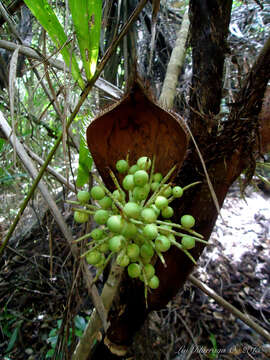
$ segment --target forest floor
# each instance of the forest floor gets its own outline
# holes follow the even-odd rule
[[[23,240],[16,246],[12,244],[1,261],[0,276],[0,360],[42,360],[48,358],[54,347],[67,354],[76,342],[76,335],[80,335],[91,312],[91,306],[81,277],[77,277],[78,264],[74,264],[68,247],[49,215],[45,214],[33,231],[26,235],[24,230]],[[210,240],[210,244],[204,252],[193,274],[234,306],[250,316],[270,333],[270,198],[249,188],[245,199],[239,199],[239,189],[233,185],[226,199]],[[183,288],[164,310],[152,313],[134,342],[133,350],[135,356],[128,359],[140,360],[235,359],[270,359],[270,343],[240,320],[219,305],[188,281]],[[74,317],[73,336],[63,336],[65,323],[70,328]],[[66,354],[58,358],[69,359]],[[57,337],[58,329],[61,335]],[[75,232],[81,229],[75,228]]]

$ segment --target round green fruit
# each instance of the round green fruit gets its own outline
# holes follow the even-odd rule
[[[178,198],[182,197],[183,193],[183,191],[182,187],[178,186],[174,186],[176,187],[173,187],[172,192],[172,194],[174,198]]]
[[[137,232],[137,228],[135,224],[129,222],[125,222],[121,233],[122,235],[129,239],[135,237],[135,236]]]
[[[139,168],[139,169],[148,171],[146,170],[150,169],[151,165],[151,161],[150,158],[143,156],[145,157],[141,157],[137,160],[137,164]]]
[[[102,209],[108,210],[109,209],[112,207],[112,201],[110,197],[109,196],[105,196],[100,200],[98,202]]]
[[[153,176],[153,181],[156,182],[160,183],[162,181],[163,177],[164,176],[160,173],[155,173]]]
[[[151,289],[157,289],[159,286],[159,278],[155,275],[149,280],[148,285]]]
[[[100,186],[93,186],[90,192],[93,199],[96,200],[101,200],[105,195],[105,193],[102,187]]]
[[[157,225],[153,224],[148,224],[144,226],[143,230],[143,234],[146,238],[150,240],[154,240],[158,235],[158,229]]]
[[[166,230],[171,230],[172,228],[171,226],[167,225],[160,225],[158,228],[159,233],[166,236],[170,233]]]
[[[87,191],[82,191],[84,190],[80,191],[77,194],[77,198],[78,200],[81,204],[85,204],[89,202],[90,198],[90,193]]]
[[[130,259],[130,260],[135,261],[137,260],[140,254],[140,249],[138,245],[136,244],[129,244],[127,247],[126,252],[127,250],[127,254]]]
[[[101,225],[106,224],[107,221],[109,217],[109,212],[106,210],[100,209],[95,212],[94,219],[97,224]]]
[[[128,191],[131,190],[133,190],[134,186],[135,186],[134,181],[133,175],[129,174],[128,176],[127,174],[123,180],[122,184],[124,189]]]
[[[172,192],[172,190],[171,186],[165,186],[168,184],[165,184],[164,187],[164,189],[161,194],[167,198],[171,196]]]
[[[150,258],[154,255],[154,251],[152,246],[149,244],[145,243],[141,246],[140,251],[140,255],[144,258]]]
[[[149,207],[151,208],[155,211],[157,218],[160,214],[160,209],[159,209],[153,204]]]
[[[151,264],[146,264],[143,269],[145,273],[145,275],[148,281],[150,279],[154,276],[155,272],[155,269],[153,265]]]
[[[116,168],[118,172],[122,174],[123,173],[127,172],[129,168],[128,162],[125,160],[118,160],[116,164]]]
[[[136,186],[133,190],[133,197],[135,201],[141,202],[141,201],[146,199],[149,193],[150,189],[150,188],[149,184],[144,184],[146,185],[142,187]]]
[[[158,182],[152,182],[151,187],[152,192],[155,192],[157,189],[158,191],[158,189],[160,185]]]
[[[105,253],[109,251],[109,245],[107,241],[105,242],[99,246],[99,250],[101,253]]]
[[[155,201],[155,205],[158,209],[162,210],[162,209],[167,207],[168,205],[168,199],[166,197],[162,196],[157,196],[156,200]]]
[[[195,224],[195,220],[193,216],[191,215],[183,215],[181,218],[181,225],[186,228],[188,229],[192,228]]]
[[[132,278],[136,278],[140,276],[141,272],[141,268],[139,264],[135,263],[131,263],[131,265],[130,263],[127,269],[128,271],[128,275]]]
[[[124,221],[120,215],[113,215],[109,217],[107,221],[107,226],[110,231],[114,233],[121,233],[123,229],[124,223]]]
[[[139,205],[133,202],[129,202],[127,203],[126,203],[123,209],[124,214],[128,217],[136,219],[138,219],[140,218],[141,208]]]
[[[161,210],[161,214],[163,218],[167,219],[172,217],[174,213],[173,208],[169,206],[166,207]]]
[[[141,187],[148,183],[149,177],[148,173],[144,170],[137,170],[134,175],[134,184]]]
[[[119,266],[124,267],[125,267],[129,264],[130,260],[130,258],[125,254],[120,253],[120,255],[119,253],[116,259],[116,262]]]
[[[93,251],[89,252],[86,256],[86,260],[88,264],[95,265],[99,263],[102,257],[100,252],[98,251]]]
[[[143,209],[141,213],[141,217],[145,223],[149,223],[147,224],[154,223],[156,221],[157,217],[155,212],[154,209],[148,208],[144,208],[146,209]]]
[[[121,191],[121,194],[119,190],[115,190],[112,194],[115,199],[121,202],[121,201],[125,200],[126,195],[124,191]]]
[[[133,165],[129,168],[129,169],[128,173],[133,175],[135,172],[139,170],[139,168],[137,164]]]
[[[89,215],[85,213],[77,211],[75,211],[74,214],[74,220],[79,223],[84,223],[88,221],[89,217]]]
[[[164,252],[168,251],[171,245],[171,243],[167,236],[161,235],[160,235],[156,238],[155,242],[155,246],[156,250],[160,252]]]
[[[119,252],[121,249],[125,241],[125,238],[121,235],[116,235],[109,239],[109,248],[111,252]]]
[[[92,239],[96,241],[102,239],[104,235],[103,231],[101,229],[97,228],[95,229],[93,229],[90,234],[90,235],[92,238]]]
[[[183,238],[182,236],[181,243],[184,249],[189,250],[195,247],[195,239],[189,236],[184,236]]]

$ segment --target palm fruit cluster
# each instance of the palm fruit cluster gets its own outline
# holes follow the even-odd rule
[[[145,156],[139,158],[136,164],[130,165],[128,160],[119,160],[116,164],[116,170],[123,179],[121,185],[111,169],[110,174],[115,185],[115,191],[111,192],[106,188],[99,178],[95,177],[98,185],[92,187],[90,193],[86,191],[79,191],[77,195],[78,200],[77,204],[81,206],[74,209],[74,220],[80,223],[87,222],[90,214],[98,226],[89,233],[76,241],[87,238],[91,241],[87,245],[91,248],[82,255],[88,263],[95,266],[100,274],[113,256],[117,264],[127,268],[128,275],[132,278],[137,278],[144,282],[146,289],[156,289],[159,285],[159,279],[155,273],[154,263],[158,256],[166,267],[163,255],[173,245],[180,249],[195,263],[194,259],[188,251],[195,247],[196,241],[205,242],[200,234],[194,231],[195,220],[193,216],[187,214],[182,216],[179,224],[171,222],[174,211],[170,204],[174,199],[182,197],[184,191],[195,184],[191,184],[183,188],[179,186],[173,186],[169,181],[175,167],[170,170],[166,176],[154,172],[154,161]],[[180,242],[176,241],[176,237],[180,238]],[[92,198],[92,204],[88,203]]]

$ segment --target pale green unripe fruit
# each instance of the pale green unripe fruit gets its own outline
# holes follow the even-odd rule
[[[79,223],[84,223],[88,221],[89,217],[89,215],[85,213],[77,211],[75,211],[74,214],[74,221],[78,222]]]
[[[101,229],[95,228],[97,229],[92,230],[90,234],[90,236],[91,236],[93,240],[98,240],[102,239],[102,238],[104,235],[103,231]]]
[[[154,251],[151,245],[149,244],[143,244],[140,249],[140,255],[144,258],[150,258],[154,255]]]
[[[164,208],[168,206],[168,199],[166,197],[162,196],[157,196],[156,200],[155,201],[155,205],[158,209],[162,210]]]
[[[166,207],[161,210],[161,213],[162,217],[167,219],[172,217],[174,213],[173,208],[169,206]]]
[[[108,241],[110,251],[115,252],[119,252],[124,244],[125,240],[125,238],[121,235],[116,235],[109,239],[109,243]]]
[[[133,261],[136,261],[138,258],[140,254],[140,249],[138,245],[136,244],[131,244],[127,246],[127,253],[128,257]]]
[[[148,173],[144,170],[139,170],[133,175],[134,177],[134,184],[141,187],[148,183],[149,177]]]
[[[139,170],[139,168],[137,164],[133,165],[129,168],[128,174],[129,173],[130,174],[134,174],[135,172]]]
[[[122,267],[126,267],[129,264],[130,260],[130,259],[127,254],[123,254],[120,252],[117,257],[116,259],[116,263],[120,266]]]
[[[172,191],[172,190],[171,186],[169,186],[165,188],[166,184],[162,187],[164,187],[164,189],[161,194],[161,195],[166,197],[167,199],[170,195],[171,197]]]
[[[126,203],[123,209],[124,214],[130,218],[139,219],[141,211],[141,207],[137,204],[133,202],[130,202]]]
[[[116,164],[116,168],[119,173],[124,173],[128,171],[129,167],[128,163],[127,161],[122,159],[123,160],[118,160]]]
[[[82,204],[85,204],[89,202],[90,198],[90,193],[88,191],[84,191],[82,190],[78,192],[77,197],[78,201]]]
[[[183,238],[182,236],[181,243],[184,249],[189,250],[195,247],[195,239],[189,236],[184,236]]]
[[[98,202],[101,207],[101,208],[106,210],[111,208],[112,206],[112,201],[110,197],[109,196],[105,196],[100,200]]]
[[[172,196],[173,194],[174,198],[178,198],[182,197],[183,193],[183,189],[179,186],[175,186],[174,188],[173,186],[172,192]]]
[[[151,189],[154,193],[159,187],[161,185],[157,182],[152,182],[151,187]]]
[[[105,195],[105,193],[102,187],[100,186],[93,186],[90,192],[93,199],[96,200],[101,200]]]
[[[141,272],[141,268],[139,264],[135,263],[131,263],[131,265],[130,263],[127,269],[128,271],[128,275],[132,278],[136,278],[140,276]]]
[[[170,241],[167,237],[163,235],[160,235],[156,238],[155,243],[155,247],[157,251],[164,252],[168,251],[171,245]]]
[[[154,240],[158,235],[158,229],[156,225],[154,224],[149,224],[145,225],[145,226],[143,230],[143,234],[146,238],[150,240]]]
[[[137,228],[135,224],[127,222],[125,222],[123,227],[121,235],[122,234],[124,236],[129,239],[135,237],[135,236],[137,232]]]
[[[121,201],[125,200],[126,195],[124,191],[121,191],[121,194],[119,190],[115,190],[112,194],[115,199],[119,201]]]
[[[160,173],[155,173],[153,176],[153,181],[156,182],[160,183],[162,181],[163,177],[164,176]]]
[[[95,265],[99,263],[102,257],[101,256],[100,252],[96,251],[92,251],[86,255],[86,260],[88,264]]]
[[[109,251],[109,246],[108,242],[105,242],[99,246],[99,250],[101,253],[105,253]]]
[[[151,224],[149,223],[153,223],[155,222],[157,218],[156,214],[154,210],[150,208],[147,208],[143,209],[141,213],[141,217],[143,220],[145,222]]]
[[[195,220],[193,216],[191,215],[183,215],[181,218],[181,225],[186,228],[190,229],[191,228],[195,225]]]
[[[124,189],[128,191],[131,190],[133,190],[134,186],[135,186],[134,181],[133,175],[129,174],[128,176],[127,174],[123,180],[122,184]]]
[[[150,264],[146,264],[143,269],[144,269],[145,275],[148,281],[150,279],[154,276],[155,273],[155,269],[154,266]]]
[[[94,216],[94,219],[97,224],[101,225],[106,224],[107,221],[109,217],[109,212],[105,210],[101,209],[99,210],[97,210]]]
[[[150,190],[150,186],[149,184],[145,184],[143,187],[137,186],[133,189],[133,196],[135,201],[139,201],[139,202],[146,199],[148,195]]]
[[[137,160],[137,164],[139,168],[139,169],[148,171],[146,170],[150,169],[151,165],[151,161],[150,158],[143,156],[145,157],[141,157]]]
[[[120,215],[111,215],[107,221],[107,226],[110,231],[114,233],[121,233],[122,230],[124,225],[124,221]]]
[[[167,225],[160,225],[158,228],[159,233],[166,236],[170,233],[169,232],[165,230],[171,230],[172,228],[171,226]]]
[[[149,280],[148,285],[151,289],[155,289],[159,287],[159,278],[155,275]]]

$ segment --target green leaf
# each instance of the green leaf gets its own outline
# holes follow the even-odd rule
[[[210,354],[207,356],[211,359],[217,359],[218,353],[217,348],[217,344],[215,336],[213,333],[210,333],[210,334],[209,338],[212,344],[212,350]]]
[[[3,146],[6,142],[6,140],[1,138],[0,139],[0,152],[2,150]]]
[[[78,42],[83,63],[87,79],[90,80],[95,72],[98,56],[101,25],[102,7],[102,0],[69,0],[69,5]]]
[[[16,342],[18,335],[18,334],[22,321],[19,321],[17,326],[14,330],[11,336],[8,346],[6,350],[6,353],[10,352],[13,348]]]
[[[50,5],[48,4],[47,0],[25,0],[24,2],[43,27],[48,33],[52,40],[60,51],[68,68],[71,67],[71,72],[74,79],[78,82],[79,85],[83,90],[84,86],[84,82],[81,76],[78,64],[70,46],[67,42],[68,39],[65,33],[63,28]]]
[[[91,171],[93,160],[91,156],[84,137],[80,135],[80,139],[79,160],[79,164],[77,177],[76,184],[79,188],[86,184],[89,180],[89,172]]]
[[[47,353],[45,358],[47,358],[45,359],[49,358],[53,357],[54,353],[54,349],[50,349]]]

